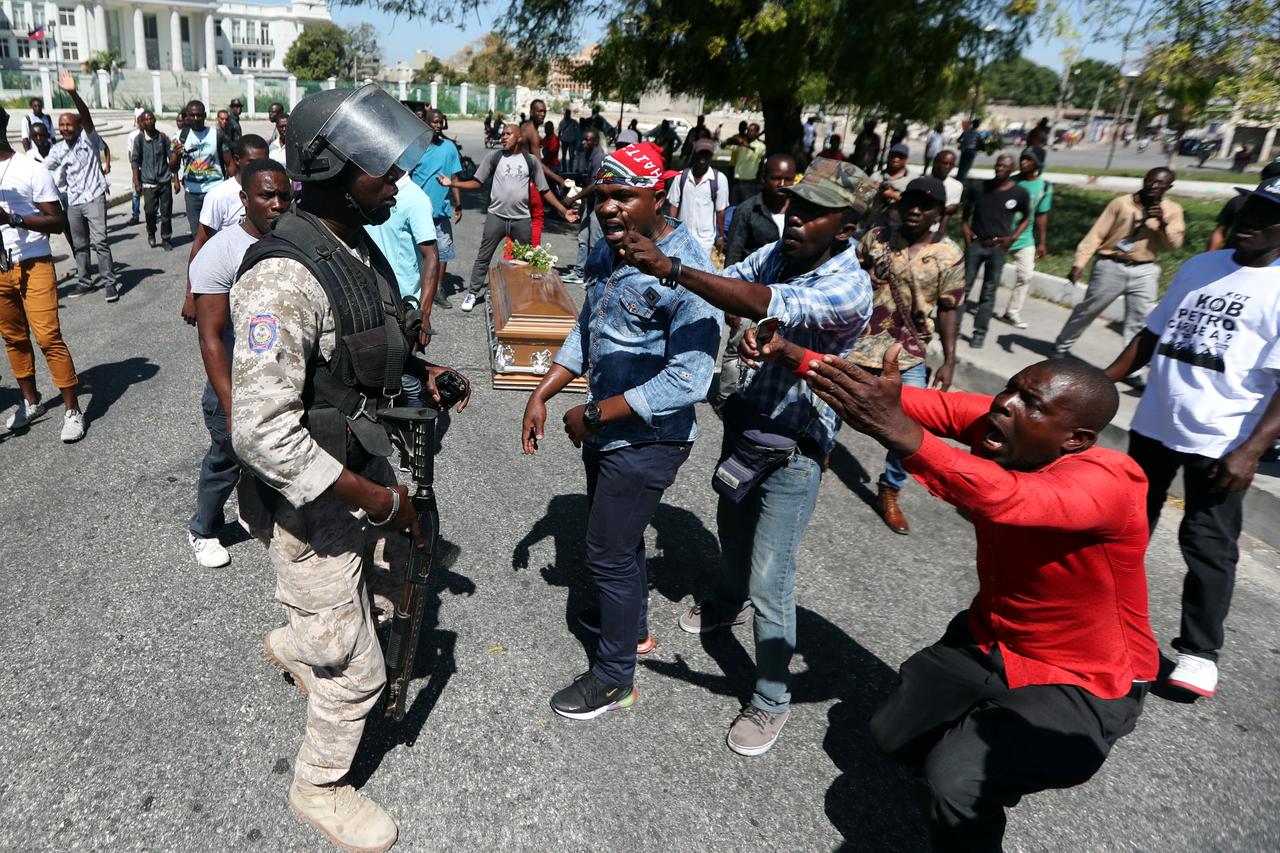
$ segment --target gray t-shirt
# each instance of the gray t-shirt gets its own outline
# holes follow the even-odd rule
[[[258,240],[239,225],[220,230],[202,246],[189,268],[189,275],[193,294],[229,294],[247,249]],[[230,357],[234,341],[234,331],[229,317],[223,328],[223,340]]]
[[[526,219],[530,217],[529,202],[529,185],[532,181],[540,194],[549,188],[540,162],[534,157],[520,153],[512,154],[504,150],[491,153],[475,172],[475,179],[483,183],[493,176],[488,213],[509,219]],[[531,180],[529,171],[530,162],[535,170]]]

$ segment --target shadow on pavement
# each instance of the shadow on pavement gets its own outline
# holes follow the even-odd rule
[[[138,267],[125,267],[117,270],[118,280],[118,292],[122,295],[127,294],[149,277],[153,275],[163,275],[164,271],[158,268]]]
[[[389,751],[400,745],[413,746],[457,668],[455,655],[457,632],[439,629],[439,612],[443,590],[455,595],[471,595],[477,590],[474,581],[452,571],[462,550],[457,545],[442,539],[437,544],[438,563],[433,567],[424,607],[422,628],[411,681],[427,680],[420,684],[403,720],[397,722],[385,717],[385,704],[379,704],[370,716],[355,761],[347,778],[358,789],[374,774]]]
[[[582,628],[576,616],[583,608],[597,608],[597,594],[590,573],[585,564],[585,538],[587,519],[587,499],[585,493],[554,496],[548,504],[545,514],[518,543],[512,555],[512,569],[529,569],[530,547],[548,538],[552,539],[555,552],[554,562],[540,567],[540,573],[547,584],[567,588],[565,619],[567,627],[582,644],[588,658],[594,655],[596,636]],[[647,558],[648,587],[670,601],[677,602],[689,596],[701,598],[707,587],[701,580],[705,566],[719,564],[719,550],[716,538],[693,512],[665,504],[659,505],[650,526],[656,531],[655,550]]]
[[[796,607],[796,655],[792,662],[792,704],[797,705],[835,701],[829,712],[823,747],[841,773],[825,794],[825,808],[828,819],[846,840],[840,850],[927,850],[923,816],[918,809],[919,789],[906,769],[880,752],[869,730],[869,718],[899,682],[896,672],[825,617],[804,607]],[[751,654],[731,631],[716,631],[702,636],[704,646],[721,669],[720,673],[695,673],[679,655],[675,662],[640,661],[650,671],[699,686],[715,694],[735,697],[745,705],[753,689],[754,667]],[[785,733],[777,748],[786,748]]]
[[[84,410],[86,419],[91,423],[103,417],[112,405],[123,396],[130,386],[150,380],[158,374],[160,367],[144,357],[132,357],[119,362],[99,364],[79,373],[79,393],[90,397],[89,405]]]
[[[874,510],[877,506],[877,493],[868,486],[872,479],[870,472],[843,445],[836,443],[829,456],[829,468],[852,493]]]
[[[1012,333],[998,335],[996,345],[1006,352],[1012,353],[1016,347],[1038,354],[1047,359],[1052,357],[1053,347],[1053,341],[1042,340],[1023,334]]]

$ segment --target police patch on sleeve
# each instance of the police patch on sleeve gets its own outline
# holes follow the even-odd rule
[[[257,314],[249,320],[247,339],[250,351],[254,353],[262,353],[271,350],[277,340],[278,326],[278,317],[273,314]]]

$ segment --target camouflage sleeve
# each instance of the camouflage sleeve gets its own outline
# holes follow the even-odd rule
[[[336,482],[343,466],[315,443],[302,422],[304,411],[302,397],[308,360],[323,346],[326,333],[332,339],[332,323],[326,297],[318,282],[297,262],[271,258],[255,266],[236,282],[231,291],[231,313],[235,339],[232,374],[232,441],[237,457],[267,484],[278,491],[295,507],[316,499]]]

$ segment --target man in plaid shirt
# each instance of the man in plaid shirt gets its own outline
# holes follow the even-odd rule
[[[787,463],[766,476],[737,503],[722,496],[716,514],[724,568],[715,597],[692,606],[679,620],[684,631],[697,634],[744,623],[753,613],[757,668],[753,698],[731,725],[726,742],[741,755],[761,755],[775,743],[790,712],[790,660],[795,648],[795,556],[817,499],[821,475],[840,423],[837,414],[818,398],[802,377],[807,356],[795,363],[758,363],[756,329],[749,329],[740,348],[750,367],[738,392],[725,403],[726,435],[744,423],[796,439],[798,447]],[[727,313],[753,320],[778,319],[777,332],[814,357],[848,352],[864,328],[872,310],[872,284],[850,241],[874,194],[875,185],[854,165],[819,157],[798,183],[785,189],[791,196],[781,238],[718,275],[694,269],[664,255],[651,241],[632,230],[625,238],[621,251],[630,264],[673,287],[679,284]]]

